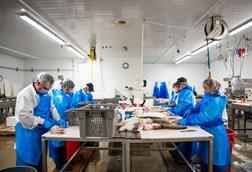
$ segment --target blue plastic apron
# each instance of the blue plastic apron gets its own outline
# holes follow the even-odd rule
[[[26,129],[20,124],[22,123],[17,123],[16,128],[16,149],[17,153],[21,160],[25,162],[36,166],[39,162],[42,153],[41,148],[41,136],[47,132],[49,130],[45,129],[42,125],[39,125],[35,128],[31,130],[30,129]],[[34,116],[37,116],[47,120],[50,120],[50,114],[51,98],[47,95],[45,95],[40,97],[40,99],[39,103],[34,109]]]

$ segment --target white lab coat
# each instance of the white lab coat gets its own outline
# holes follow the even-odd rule
[[[44,123],[44,119],[36,116],[34,116],[34,109],[38,104],[40,99],[38,94],[37,94],[35,89],[33,85],[31,83],[30,85],[26,87],[18,93],[16,101],[15,114],[16,120],[21,123],[23,127],[28,129],[32,129],[36,127],[40,124],[42,125]],[[60,116],[54,106],[51,106],[51,110],[52,116],[57,122],[60,118]]]

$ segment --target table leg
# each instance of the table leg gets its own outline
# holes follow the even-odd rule
[[[125,149],[126,163],[126,172],[130,172],[131,169],[130,164],[131,166],[130,157],[130,144],[127,140],[125,143]]]
[[[125,155],[126,149],[125,151],[126,147],[124,140],[122,143],[122,172],[126,172],[126,153]]]
[[[208,172],[212,172],[213,170],[213,140],[209,141],[209,145],[208,152],[209,150],[208,155]]]
[[[247,116],[247,112],[244,112],[244,129],[243,127],[244,133],[246,133],[246,128]]]
[[[235,109],[232,109],[232,113],[231,111],[232,115],[232,130],[234,130],[235,126]]]
[[[242,111],[238,110],[238,133],[240,130],[240,116],[241,112]]]
[[[42,139],[42,170],[43,172],[47,172],[47,149],[46,142],[47,142],[43,137]]]

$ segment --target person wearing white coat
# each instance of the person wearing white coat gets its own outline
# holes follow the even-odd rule
[[[56,108],[53,107],[51,103],[51,98],[48,94],[48,90],[51,88],[54,81],[53,77],[49,74],[45,73],[39,73],[33,83],[26,87],[18,93],[16,103],[15,116],[17,121],[16,128],[16,166],[25,165],[35,167],[38,171],[42,171],[41,162],[41,137],[44,133],[48,132],[51,127],[54,126],[55,122],[53,122],[53,119],[60,124],[61,120]]]

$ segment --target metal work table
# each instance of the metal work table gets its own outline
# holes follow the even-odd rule
[[[248,101],[246,102],[242,102],[236,103],[238,102],[233,102],[230,107],[231,111],[232,119],[232,124],[231,126],[232,130],[243,130],[244,134],[246,133],[246,129],[247,130],[252,130],[251,128],[249,129],[248,129],[246,125],[247,121],[247,118],[250,116],[252,116],[252,101]],[[238,115],[238,128],[235,128],[235,120],[236,110],[240,111],[238,112],[242,111],[244,112],[243,117],[244,121],[243,122],[243,129],[240,129],[240,123],[239,119],[240,119]],[[242,113],[238,113],[239,116]]]
[[[14,116],[15,112],[16,97],[9,97],[5,98],[0,98],[0,121],[3,121],[4,123],[7,121],[5,121],[7,117],[12,116]]]
[[[52,134],[49,132],[43,135],[42,136],[42,171],[45,172],[47,171],[47,144],[46,144],[48,140],[53,140],[72,141],[93,142],[121,142],[122,144],[122,149],[121,147],[122,153],[122,171],[125,172],[125,141],[124,139],[114,138],[108,139],[110,138],[91,138],[93,137],[86,138],[84,139],[80,137],[79,128],[78,126],[72,126],[70,127],[65,129],[65,134],[61,135],[56,135]],[[109,148],[97,147],[93,147],[93,149],[97,149],[104,150]],[[84,147],[83,147],[84,149],[86,148]],[[70,159],[72,159],[71,157]]]
[[[70,127],[66,129],[66,133],[62,135],[53,135],[48,132],[42,136],[42,155],[43,171],[47,171],[47,149],[46,144],[47,140],[54,140],[73,141],[96,142],[122,142],[122,171],[125,172],[125,171],[130,172],[131,167],[130,166],[130,147],[131,143],[156,143],[161,142],[159,143],[173,142],[171,143],[178,142],[182,142],[205,141],[209,141],[209,172],[212,172],[212,167],[213,153],[212,155],[213,147],[213,136],[199,127],[189,127],[184,130],[172,130],[166,129],[162,130],[142,131],[140,133],[140,138],[135,137],[127,138],[110,138],[112,139],[104,138],[80,138],[79,127],[75,126],[76,127]],[[185,160],[181,152],[179,152],[183,159]],[[101,148],[97,147],[97,149],[105,149]],[[187,165],[190,165],[187,161]]]
[[[16,101],[16,97],[8,97],[6,98],[0,98],[0,109],[4,108],[15,107]]]
[[[142,131],[140,132],[141,138],[142,139],[127,139],[125,143],[126,143],[126,172],[130,172],[130,144],[133,143],[160,143],[173,142],[171,143],[178,142],[186,142],[201,141],[205,141],[209,142],[209,161],[208,172],[212,172],[213,168],[212,164],[213,160],[213,136],[199,127],[188,127],[187,129],[181,130],[172,130],[166,129],[160,130]],[[190,166],[189,161],[188,163],[182,154],[178,149],[179,153],[189,166]]]

